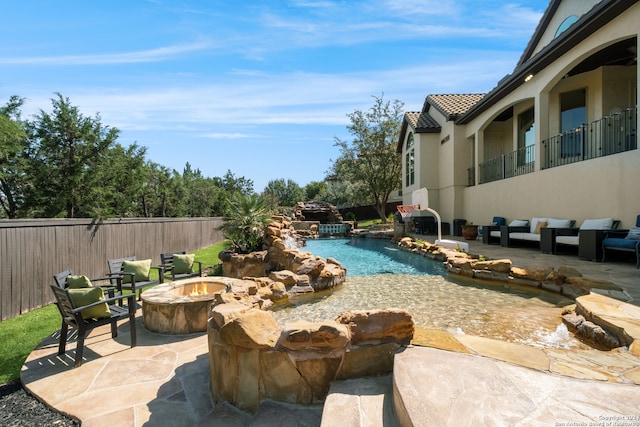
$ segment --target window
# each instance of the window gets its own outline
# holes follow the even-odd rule
[[[409,133],[406,144],[406,156],[405,160],[406,174],[406,187],[412,186],[415,182],[415,163],[414,144],[414,140],[413,133]]]
[[[560,24],[554,36],[555,39],[557,37],[565,31],[574,23],[579,19],[576,15],[572,15],[568,17]]]
[[[535,151],[533,147],[535,144],[535,128],[534,109],[533,107],[518,115],[518,165],[521,166],[527,164],[533,163],[535,159]]]
[[[561,112],[560,123],[562,136],[561,149],[561,157],[567,157],[582,155],[582,150],[584,134],[583,126],[587,121],[586,98],[586,88],[576,90],[560,94],[560,108]]]

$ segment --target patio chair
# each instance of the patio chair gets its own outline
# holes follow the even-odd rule
[[[602,242],[602,262],[605,262],[607,250],[630,252],[634,253],[636,258],[636,268],[640,268],[640,215],[638,215],[636,221],[636,227],[628,230],[614,230],[606,233]]]
[[[557,254],[561,249],[577,250],[579,258],[594,261],[599,261],[602,257],[602,241],[606,233],[619,227],[620,221],[612,218],[597,218],[595,219],[585,219],[579,228],[575,227],[565,228],[544,228],[541,232],[541,251],[544,253]]]
[[[161,264],[164,274],[170,276],[173,281],[185,278],[196,277],[202,277],[202,262],[193,260],[193,254],[187,254],[186,251],[176,251],[160,254]]]
[[[53,275],[56,285],[61,288],[64,289],[68,288],[70,284],[74,287],[72,283],[76,281],[81,282],[83,277],[87,282],[82,287],[94,286],[101,287],[110,297],[114,297],[117,292],[121,294],[122,293],[121,284],[121,280],[112,280],[112,277],[106,277],[90,279],[85,276],[75,276],[72,269],[68,269],[54,275]]]
[[[502,225],[506,225],[506,218],[497,216],[492,218],[492,224],[482,226],[480,233],[484,244],[488,244],[495,243],[500,244],[501,240],[501,235],[500,228]]]
[[[89,332],[97,327],[110,324],[112,339],[118,336],[117,322],[128,318],[130,326],[130,344],[132,348],[137,345],[135,316],[136,310],[135,294],[122,295],[106,298],[100,298],[103,294],[101,288],[84,288],[97,296],[97,298],[87,293],[74,297],[74,291],[80,291],[84,289],[64,289],[56,284],[50,286],[56,298],[56,305],[62,317],[58,355],[64,354],[66,350],[66,344],[69,328],[77,328],[77,343],[74,367],[80,367],[83,361],[84,341]],[[126,306],[112,304],[127,299]]]
[[[163,271],[162,266],[151,266],[151,260],[137,260],[136,256],[123,257],[125,258],[111,259],[107,260],[109,271],[108,276],[115,281],[120,277],[122,289],[129,289],[133,293],[138,295],[138,301],[140,301],[143,288],[149,286],[155,285],[163,283]],[[151,269],[158,269],[158,279],[150,279],[149,274]]]

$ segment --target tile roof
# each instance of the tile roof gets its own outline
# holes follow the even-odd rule
[[[440,95],[429,95],[427,98],[427,102],[432,105],[447,117],[448,121],[454,119],[463,114],[483,98],[486,94],[442,94]]]
[[[417,133],[424,132],[440,132],[441,127],[428,113],[422,112],[405,112],[405,119],[410,125]]]

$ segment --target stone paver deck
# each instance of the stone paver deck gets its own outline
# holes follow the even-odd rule
[[[209,393],[208,348],[206,333],[177,336],[150,333],[143,328],[139,309],[138,324],[138,347],[129,348],[129,325],[123,322],[117,339],[112,340],[108,326],[94,330],[86,341],[84,365],[73,369],[75,340],[69,341],[67,354],[57,357],[57,334],[48,338],[27,358],[20,375],[26,389],[57,410],[80,419],[83,426],[117,425],[122,426],[171,426],[216,425],[228,426],[269,425],[290,425],[291,419],[304,426],[320,426],[322,407],[303,408],[266,401],[254,418],[224,403],[214,404]],[[487,394],[508,402],[514,412],[531,414],[518,421],[524,426],[528,420],[540,426],[553,419],[559,422],[579,422],[613,414],[640,417],[640,361],[637,349],[606,352],[594,350],[546,350],[479,337],[418,329],[413,344],[430,348],[410,348],[403,357],[415,357],[425,363],[410,363],[413,381],[422,381],[423,386],[455,383],[462,394],[455,404],[440,414],[449,425],[459,425],[449,414],[477,407],[477,400],[465,407],[459,406],[471,396],[470,391],[479,384],[488,404],[496,403]],[[492,259],[510,258],[516,266],[543,265],[570,265],[587,276],[608,280],[623,287],[625,292],[615,296],[633,298],[617,316],[602,315],[631,331],[639,331],[640,273],[631,263],[596,263],[580,260],[574,255],[545,255],[534,249],[503,248],[471,241],[471,251]],[[455,388],[431,391],[437,397],[432,401],[427,393],[405,403],[406,407],[434,404],[446,393],[450,402]],[[478,375],[471,367],[488,365],[486,372],[472,383],[464,366],[469,366],[468,374]],[[449,366],[449,370],[423,373],[432,360],[442,366]],[[499,409],[488,405],[481,415],[490,421]],[[436,373],[443,380],[442,384],[423,379]],[[502,414],[504,425],[515,419]],[[629,404],[639,410],[631,414]],[[487,385],[500,381],[494,388]],[[514,395],[504,390],[514,390]]]

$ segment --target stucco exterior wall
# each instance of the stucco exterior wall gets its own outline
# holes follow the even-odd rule
[[[632,151],[540,171],[535,173],[466,188],[464,192],[465,203],[464,218],[477,224],[489,224],[493,216],[503,216],[509,221],[516,219],[529,219],[535,216],[574,219],[579,226],[584,219],[610,217],[621,220],[621,228],[627,228],[635,225],[636,216],[640,214],[640,198],[637,184],[640,180],[640,149]]]
[[[625,12],[583,40],[569,52],[546,67],[465,125],[455,125],[433,108],[428,112],[443,127],[439,134],[422,134],[416,153],[416,181],[414,185],[403,189],[405,203],[410,203],[412,190],[428,187],[430,207],[437,210],[444,221],[450,222],[456,218],[464,218],[477,224],[489,223],[492,217],[498,215],[510,219],[544,216],[564,217],[576,220],[578,224],[587,218],[612,217],[621,220],[623,227],[634,226],[636,215],[640,214],[640,199],[634,183],[640,182],[640,149],[610,156],[542,170],[543,153],[541,141],[560,133],[560,93],[581,88],[587,88],[587,120],[591,122],[609,115],[612,109],[632,107],[637,104],[639,72],[637,66],[605,66],[571,77],[566,76],[576,66],[592,55],[617,42],[638,36],[640,28],[640,3],[636,3]],[[477,185],[467,188],[468,169],[485,161],[518,149],[518,115],[531,106],[535,107],[536,172],[485,184]],[[544,46],[552,40],[558,25],[570,14],[580,16],[592,8],[597,1],[571,0],[562,3],[538,45]],[[513,116],[501,122],[493,120],[513,106]]]

